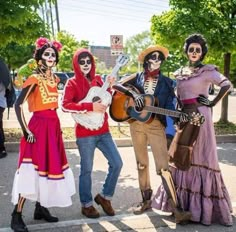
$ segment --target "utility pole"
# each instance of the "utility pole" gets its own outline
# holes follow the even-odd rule
[[[55,38],[54,25],[53,20],[52,9],[51,2],[49,2],[50,15],[51,27],[52,34],[53,38]]]
[[[60,32],[60,27],[59,16],[58,5],[57,0],[55,0],[55,9],[56,17],[57,27],[57,31]]]

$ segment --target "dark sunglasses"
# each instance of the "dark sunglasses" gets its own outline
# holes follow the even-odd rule
[[[80,65],[84,65],[87,64],[87,65],[91,64],[91,60],[80,60],[79,63]]]

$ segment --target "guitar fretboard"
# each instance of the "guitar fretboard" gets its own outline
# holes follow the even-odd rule
[[[181,112],[170,110],[166,109],[153,106],[145,106],[144,109],[145,110],[150,112],[159,114],[164,115],[170,116],[178,118],[180,117]]]

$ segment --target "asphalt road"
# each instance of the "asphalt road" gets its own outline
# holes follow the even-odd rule
[[[28,226],[30,231],[61,232],[72,232],[76,231],[87,232],[93,231],[95,232],[116,231],[165,232],[169,232],[174,230],[178,232],[198,232],[202,231],[227,232],[231,232],[236,231],[236,221],[234,216],[234,227],[225,227],[217,224],[209,227],[203,226],[199,224],[190,224],[185,226],[175,225],[173,217],[156,211],[151,211],[140,216],[133,215],[133,208],[141,199],[138,185],[136,165],[132,147],[118,147],[123,160],[124,165],[119,178],[115,194],[112,203],[116,211],[116,216],[112,217],[107,217],[103,212],[101,208],[96,206],[101,214],[101,219],[88,219],[83,216],[82,217],[78,193],[73,198],[73,205],[67,208],[53,208],[49,210],[59,218],[61,222],[52,224],[33,220],[32,216],[34,209],[34,203],[27,201],[23,210],[24,219]],[[13,177],[16,169],[18,153],[10,153],[7,157],[0,160],[0,232],[6,232],[11,231],[9,227],[13,206],[10,201],[11,199],[11,192]],[[236,143],[218,144],[218,148],[219,160],[224,179],[227,187],[235,210],[236,208]],[[96,151],[94,163],[93,182],[93,194],[99,193],[106,175],[107,165],[106,161],[99,151]],[[67,150],[67,156],[77,184],[79,171],[79,155],[77,150]],[[161,182],[160,177],[156,175],[152,155],[149,151],[150,159],[150,173],[152,182],[152,186],[154,193]]]

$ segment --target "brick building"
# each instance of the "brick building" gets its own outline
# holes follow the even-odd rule
[[[100,62],[104,62],[106,66],[106,68],[113,68],[115,66],[116,62],[117,56],[111,56],[111,48],[107,46],[90,46],[89,48],[91,53],[96,57],[97,57]]]

